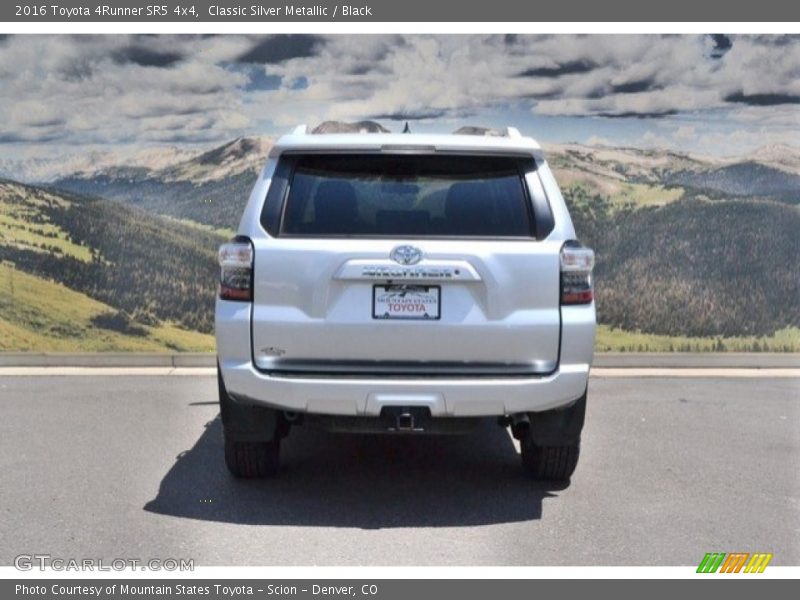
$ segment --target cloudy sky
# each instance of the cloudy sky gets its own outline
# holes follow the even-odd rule
[[[800,145],[800,36],[479,35],[399,36],[394,35],[176,36],[1,35],[0,40],[0,157],[49,157],[91,149],[167,145],[211,145],[242,135],[276,135],[300,123],[315,124],[326,119],[376,119],[397,130],[408,119],[415,131],[448,131],[462,124],[513,125],[545,142],[578,142],[647,147],[658,146],[705,154],[739,154],[763,145],[781,143]]]

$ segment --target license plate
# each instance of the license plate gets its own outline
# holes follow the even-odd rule
[[[435,320],[440,318],[440,306],[441,290],[440,286],[404,285],[374,285],[373,290],[373,319],[406,319]]]

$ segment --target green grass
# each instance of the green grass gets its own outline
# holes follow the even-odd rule
[[[20,271],[3,262],[0,266],[0,351],[79,352],[102,352],[106,351],[139,352],[214,351],[214,336],[182,329],[172,324],[163,323],[153,327],[143,327],[147,335],[140,336],[130,335],[97,327],[90,320],[100,313],[114,312],[114,308],[58,284]]]
[[[231,228],[219,228],[186,218],[180,218],[167,215],[160,215],[165,219],[188,226],[189,227],[221,236],[223,241],[235,237],[237,232]]]
[[[770,352],[800,352],[800,327],[788,327],[780,330],[771,336],[711,337],[670,336],[627,331],[610,327],[606,325],[599,325],[595,345],[596,351],[649,352],[709,352],[714,351],[747,352],[757,351]]]
[[[624,183],[620,188],[619,193],[609,197],[613,204],[632,204],[637,207],[652,206],[659,206],[673,202],[681,198],[684,193],[682,188],[676,187],[666,188],[660,185],[655,185],[639,183]]]
[[[19,186],[0,182],[0,244],[18,247],[38,252],[50,252],[72,257],[87,262],[91,260],[90,248],[71,242],[66,231],[48,221],[44,211],[39,208],[43,205],[52,204],[63,206],[69,203],[62,198],[43,192],[35,194]]]
[[[578,164],[574,164],[568,161],[553,164],[554,171],[563,191],[579,196],[593,197],[599,195],[608,198],[613,207],[632,205],[636,207],[662,206],[678,200],[684,195],[685,189],[678,187],[665,187],[656,181],[633,180],[609,167],[596,165],[594,170]]]
[[[583,181],[577,181],[565,186],[564,192],[576,197],[584,197],[590,200],[596,194],[606,197],[612,209],[620,208],[631,205],[636,208],[652,206],[662,206],[678,200],[684,195],[684,189],[679,187],[666,187],[656,184],[621,182],[613,180],[609,180],[606,185],[594,186],[591,182]]]

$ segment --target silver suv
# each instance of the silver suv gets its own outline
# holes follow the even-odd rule
[[[272,476],[278,469],[280,442],[294,424],[318,425],[336,431],[406,434],[469,432],[484,418],[493,417],[520,441],[522,464],[535,478],[569,480],[577,464],[595,330],[592,276],[594,253],[579,243],[561,193],[538,144],[511,128],[503,131],[469,128],[450,135],[368,132],[343,133],[307,132],[304,125],[276,142],[247,203],[236,237],[219,249],[220,283],[216,311],[219,395],[227,467],[238,477]]]

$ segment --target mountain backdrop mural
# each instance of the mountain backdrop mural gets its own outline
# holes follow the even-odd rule
[[[660,151],[569,144],[547,147],[548,157],[571,208],[579,237],[597,251],[596,284],[600,330],[598,348],[619,350],[751,350],[800,351],[800,153],[795,147],[766,148],[740,159],[714,159]],[[249,192],[272,144],[269,138],[239,138],[218,147],[156,167],[101,166],[33,185],[0,180],[0,278],[0,347],[5,350],[213,350],[213,306],[216,282],[215,248],[234,233]]]
[[[596,292],[599,321],[597,349],[632,351],[800,351],[800,37],[778,35],[709,35],[186,35],[0,36],[0,351],[212,351],[217,246],[235,233],[244,204],[275,138],[301,123],[372,120],[393,131],[450,132],[462,126],[515,127],[541,141],[572,212],[580,239],[597,250]]]

